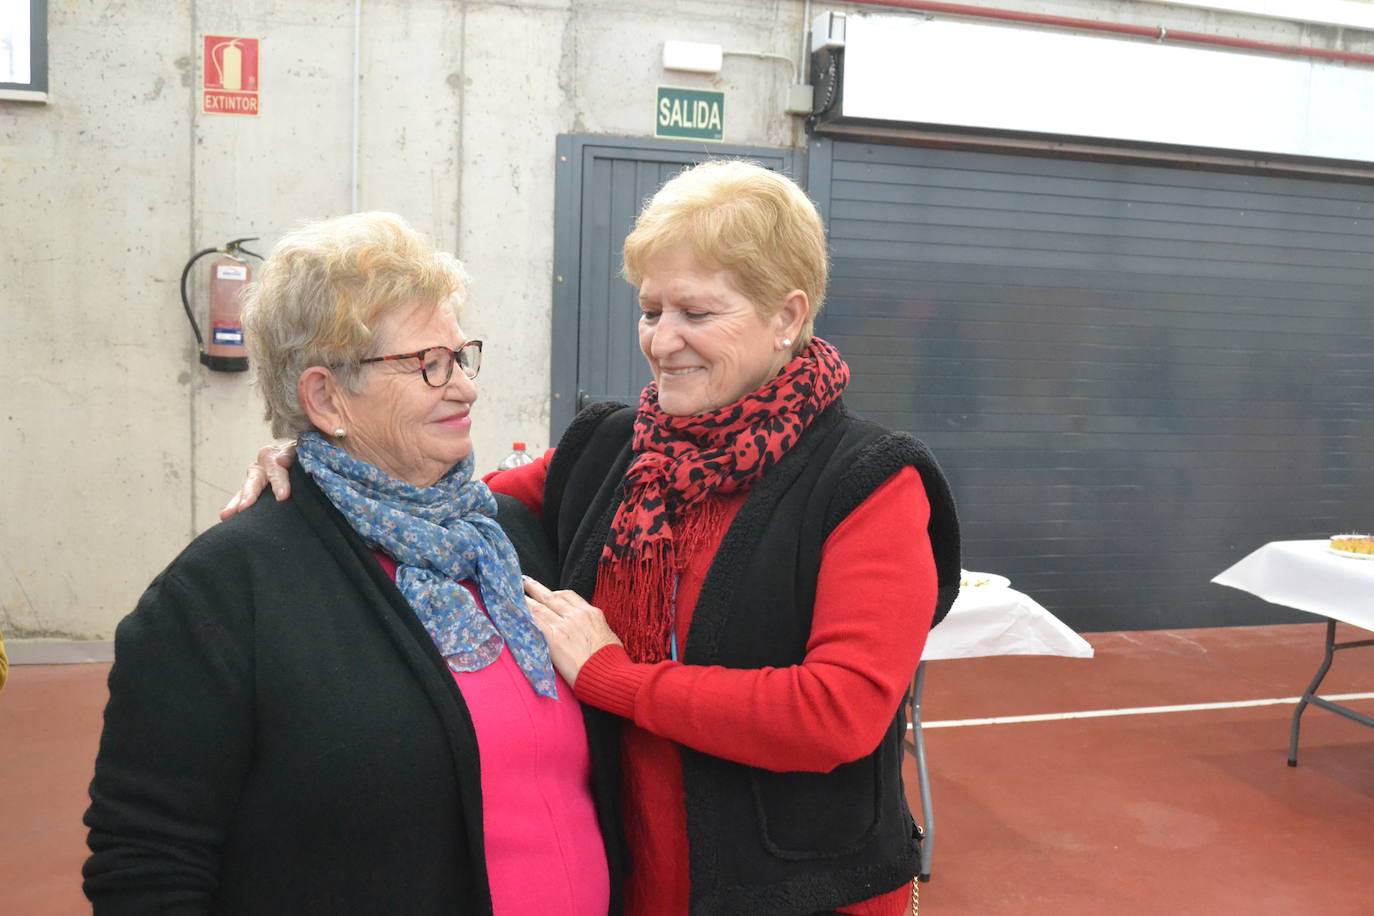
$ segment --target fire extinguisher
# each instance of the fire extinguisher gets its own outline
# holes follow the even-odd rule
[[[254,241],[259,237],[246,237],[231,241],[223,248],[208,248],[198,252],[185,264],[181,279],[181,299],[197,341],[200,362],[211,370],[233,372],[245,371],[248,367],[248,360],[245,354],[243,329],[240,316],[244,289],[253,277],[246,255],[262,260],[260,255],[243,248],[243,243]],[[210,264],[208,323],[210,339],[207,345],[191,307],[186,283],[196,261],[213,254],[224,255]]]

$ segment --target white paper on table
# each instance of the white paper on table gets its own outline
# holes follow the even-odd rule
[[[1272,541],[1254,551],[1212,579],[1211,582],[1249,592],[1272,603],[1318,614],[1368,629],[1374,629],[1374,561],[1340,556],[1330,551],[1327,540]]]
[[[963,588],[944,620],[931,630],[922,657],[922,661],[1004,655],[1049,655],[1089,659],[1094,653],[1091,645],[1032,598],[1009,587],[973,586]]]

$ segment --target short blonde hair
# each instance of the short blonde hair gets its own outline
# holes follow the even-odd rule
[[[275,437],[294,436],[313,428],[297,396],[297,381],[309,366],[327,366],[348,390],[356,392],[361,374],[360,359],[377,354],[378,328],[387,316],[416,304],[450,308],[456,314],[466,301],[468,275],[454,256],[436,250],[432,241],[394,214],[373,212],[308,223],[286,235],[276,244],[246,296],[243,321],[249,360]]]
[[[666,249],[686,242],[699,260],[729,270],[739,291],[767,318],[777,312],[790,291],[800,288],[808,297],[809,311],[792,352],[799,352],[811,339],[815,317],[823,305],[828,278],[828,263],[824,227],[813,202],[792,180],[757,163],[739,160],[715,160],[685,170],[664,184],[644,207],[624,245],[624,277],[639,288],[649,261]]]

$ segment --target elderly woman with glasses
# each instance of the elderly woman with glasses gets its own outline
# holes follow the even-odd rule
[[[299,441],[290,502],[266,501],[196,538],[155,580],[118,629],[105,723],[86,819],[91,850],[83,885],[98,913],[516,913],[603,914],[615,908],[614,784],[602,762],[605,745],[558,673],[522,596],[521,561],[535,574],[549,561],[523,508],[474,480],[471,429],[482,343],[465,338],[457,318],[467,281],[462,266],[394,216],[372,212],[309,225],[282,238],[264,267],[245,314],[250,354],[274,434]]]

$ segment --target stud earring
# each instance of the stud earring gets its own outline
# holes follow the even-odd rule
[[[337,428],[334,432],[335,438],[342,438],[346,437],[346,430],[343,428]]]
[[[790,338],[783,338],[780,345],[780,349],[785,349],[791,346],[792,342]]]

